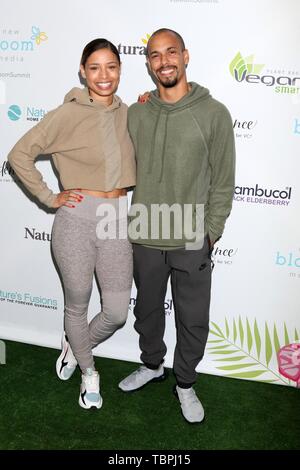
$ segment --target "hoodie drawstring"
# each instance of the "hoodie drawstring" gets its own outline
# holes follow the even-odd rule
[[[162,150],[161,166],[161,170],[159,179],[159,183],[161,183],[163,176],[164,167],[165,157],[165,153],[167,138],[168,126],[168,122],[169,112],[167,112],[165,121],[164,132],[164,138]]]
[[[156,137],[157,130],[161,115],[162,111],[162,107],[160,107],[160,108],[156,122],[154,128],[153,136],[151,144],[150,156],[148,168],[148,174],[152,172],[153,165],[154,159],[154,152]]]
[[[161,119],[162,113],[163,108],[161,107],[159,111],[157,119],[154,127],[153,136],[151,144],[150,157],[149,162],[148,169],[147,173],[149,174],[152,172],[154,160],[154,155],[156,140],[157,136],[156,136],[159,125]],[[167,110],[165,119],[163,137],[163,142],[161,156],[161,164],[160,175],[158,180],[159,184],[162,181],[164,169],[166,144],[167,143],[168,123],[169,113]]]

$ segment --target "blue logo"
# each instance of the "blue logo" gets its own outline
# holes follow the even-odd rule
[[[295,117],[294,124],[294,133],[300,135],[300,120],[296,118]]]
[[[21,108],[17,105],[11,105],[9,108],[8,113],[7,113],[10,120],[15,121],[19,120],[21,116],[22,112],[21,113]]]
[[[300,257],[298,256],[294,253],[293,252],[287,253],[282,254],[281,252],[277,251],[276,258],[276,265],[282,266],[286,266],[295,268],[300,268]]]
[[[33,107],[34,106],[28,106],[23,108],[23,110],[17,105],[11,105],[8,110],[8,116],[10,120],[15,121],[19,120],[22,116],[23,115],[26,120],[31,121],[36,121],[36,122],[40,121],[44,117],[47,112],[45,109]]]
[[[17,52],[15,51],[29,52],[33,52],[35,43],[38,47],[42,42],[47,41],[48,38],[45,32],[41,31],[38,27],[32,25],[31,32],[31,36],[29,40],[20,39],[6,40],[0,38],[0,51],[10,51]]]

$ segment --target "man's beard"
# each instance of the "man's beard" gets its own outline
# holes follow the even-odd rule
[[[168,81],[168,78],[166,82],[164,82],[160,80],[159,81],[162,86],[166,88],[171,88],[177,85],[178,81],[178,77],[174,77],[176,78],[173,78],[169,80]]]
[[[178,71],[176,67],[176,76],[171,78],[171,77],[169,78],[165,77],[161,77],[157,76],[157,79],[162,86],[166,88],[171,88],[177,85],[178,81]]]

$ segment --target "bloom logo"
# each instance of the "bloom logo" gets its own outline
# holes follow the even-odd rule
[[[294,134],[296,134],[300,135],[300,120],[296,118],[294,121],[294,125],[293,130]]]
[[[41,32],[39,28],[34,26],[32,27],[32,31],[33,35],[31,37],[32,41],[33,39],[37,45],[40,45],[42,41],[46,41],[48,38],[45,32]]]
[[[276,265],[280,266],[284,266],[296,268],[300,268],[300,257],[296,257],[296,255],[295,254],[291,252],[287,254],[282,255],[279,251],[277,251],[276,258]]]
[[[262,84],[272,88],[276,84],[274,90],[276,93],[289,94],[300,94],[300,77],[295,76],[291,77],[291,73],[284,75],[275,76],[274,74],[261,75],[260,73],[265,65],[263,64],[253,64],[254,55],[251,55],[244,58],[239,51],[230,64],[229,69],[232,76],[236,81],[240,83],[244,81],[251,85]]]
[[[8,113],[7,113],[10,120],[15,121],[19,120],[22,114],[21,109],[18,105],[11,105],[8,110]]]
[[[46,33],[40,31],[38,27],[32,25],[31,32],[31,36],[29,40],[20,40],[20,38],[16,39],[8,40],[0,40],[0,51],[11,51],[15,52],[19,51],[24,52],[32,52],[34,49],[34,44],[39,45],[44,41],[48,40]],[[12,31],[8,29],[7,34],[11,35]],[[17,35],[19,33],[18,31],[14,33]]]

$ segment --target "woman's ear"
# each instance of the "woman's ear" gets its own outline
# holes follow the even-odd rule
[[[80,73],[83,79],[86,79],[86,76],[85,71],[83,65],[80,65]]]

